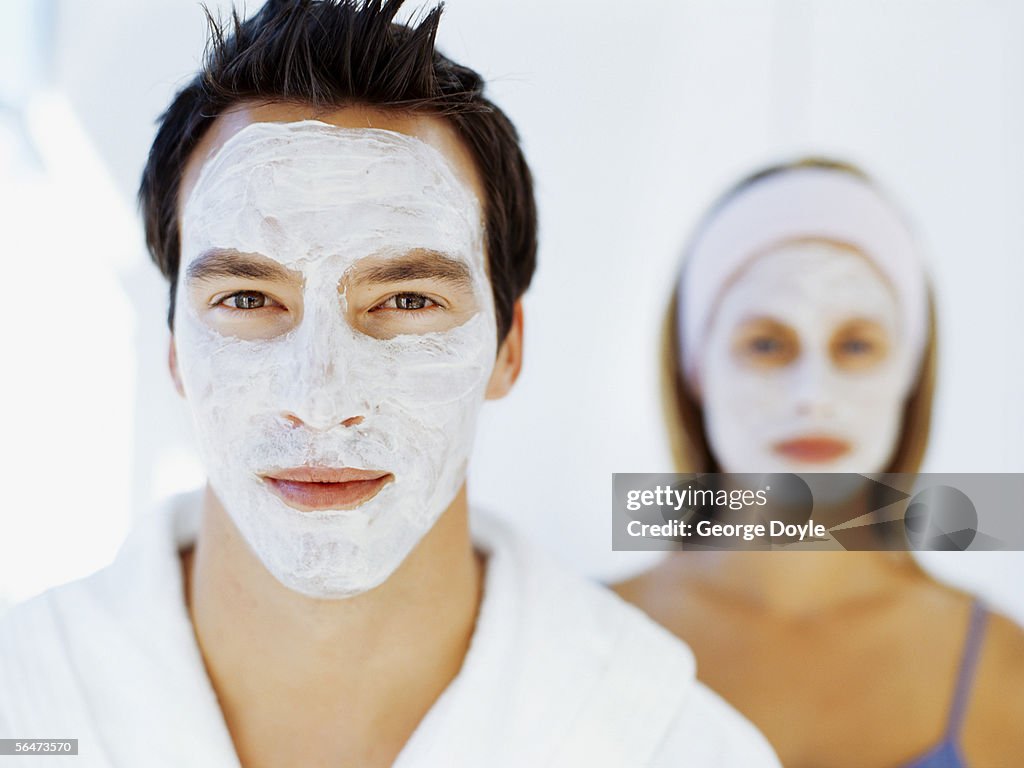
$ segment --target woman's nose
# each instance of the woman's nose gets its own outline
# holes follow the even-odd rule
[[[830,361],[821,356],[808,355],[804,358],[796,372],[794,397],[797,414],[802,417],[820,419],[831,418],[835,413],[834,405],[835,401],[833,382],[834,372]]]

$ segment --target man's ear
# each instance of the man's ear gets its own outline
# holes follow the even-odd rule
[[[168,365],[172,380],[176,390],[179,395],[184,398],[185,396],[184,390],[178,367],[176,352],[175,338],[172,331],[169,341],[168,356]]]
[[[523,312],[521,299],[514,304],[510,329],[499,348],[494,367],[485,394],[486,399],[499,399],[508,394],[518,377],[522,366],[523,346]]]

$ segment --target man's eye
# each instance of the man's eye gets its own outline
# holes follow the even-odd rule
[[[378,309],[391,309],[411,311],[422,310],[439,306],[439,304],[431,299],[421,294],[409,293],[403,293],[392,296],[376,307]]]
[[[267,307],[280,306],[278,303],[265,294],[255,291],[242,291],[226,297],[218,303],[232,309],[241,310],[254,310]]]

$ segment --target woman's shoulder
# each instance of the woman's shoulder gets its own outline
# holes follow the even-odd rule
[[[985,638],[986,654],[997,654],[1000,661],[1007,663],[1014,662],[1018,665],[1018,671],[1024,674],[1024,627],[988,604],[981,603],[985,606]],[[1022,691],[1022,701],[1024,701],[1024,691]]]
[[[1024,629],[1013,621],[997,612],[989,611],[986,618],[984,640],[981,646],[962,740],[963,750],[970,765],[985,765],[1009,764],[1008,760],[1020,758],[1024,753]]]

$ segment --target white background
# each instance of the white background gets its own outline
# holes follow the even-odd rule
[[[648,556],[610,553],[610,473],[671,471],[657,394],[657,332],[683,245],[701,211],[728,185],[759,166],[808,153],[825,153],[858,162],[883,183],[911,214],[928,248],[940,312],[941,358],[933,437],[925,468],[931,471],[1024,472],[1023,355],[1024,215],[1024,4],[997,0],[678,0],[672,1],[448,0],[439,39],[441,50],[484,73],[492,96],[518,125],[536,177],[541,219],[540,267],[526,302],[526,368],[513,395],[485,408],[469,487],[475,503],[505,515],[556,554],[600,579],[618,577],[651,561]],[[205,36],[204,14],[193,0],[3,0],[0,10],[0,245],[5,280],[0,322],[4,338],[0,385],[7,484],[0,502],[0,606],[102,566],[114,555],[132,518],[169,493],[201,482],[186,415],[166,377],[166,288],[144,251],[133,197],[157,116],[199,63]],[[1024,552],[928,555],[927,564],[946,579],[972,586],[1024,621]]]

